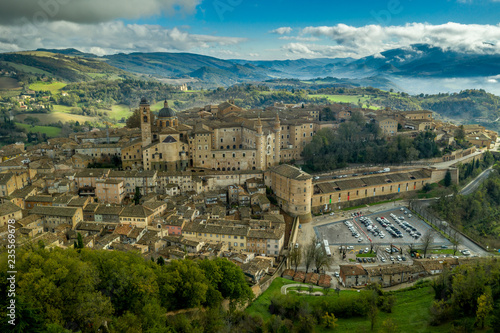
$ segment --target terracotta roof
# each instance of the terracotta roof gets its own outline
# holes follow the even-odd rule
[[[356,265],[340,265],[340,269],[341,273],[345,276],[367,275],[367,273],[363,267],[362,265],[358,264]]]

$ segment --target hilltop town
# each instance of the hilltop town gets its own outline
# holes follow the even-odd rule
[[[170,259],[190,257],[227,257],[241,266],[249,280],[256,284],[265,274],[274,272],[295,242],[297,225],[311,222],[313,216],[360,204],[407,197],[427,184],[442,181],[449,172],[454,183],[458,182],[458,169],[446,162],[481,156],[478,150],[494,148],[498,135],[480,126],[469,125],[461,127],[435,120],[431,111],[405,112],[351,108],[345,105],[333,105],[328,108],[335,120],[323,121],[320,117],[323,106],[279,103],[262,110],[245,110],[231,101],[177,113],[166,102],[156,117],[151,111],[147,100],[143,98],[138,105],[139,127],[101,130],[92,129],[66,137],[49,139],[47,143],[26,147],[22,144],[7,145],[1,150],[0,211],[2,245],[6,245],[7,219],[16,219],[17,244],[42,241],[46,247],[72,248],[80,234],[86,248],[125,251],[137,251],[146,257]],[[304,147],[313,140],[315,133],[326,128],[336,131],[342,123],[348,122],[354,113],[361,114],[366,123],[375,124],[389,141],[397,136],[415,137],[420,132],[434,132],[436,141],[451,144],[461,128],[470,146],[418,164],[393,165],[389,168],[366,165],[348,177],[341,171],[313,176],[292,164],[301,159]],[[445,166],[434,166],[430,163],[444,162]]]

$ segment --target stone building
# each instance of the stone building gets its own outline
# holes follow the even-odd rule
[[[273,191],[277,199],[279,207],[292,216],[299,216],[302,222],[311,221],[311,199],[313,191],[312,180],[312,176],[305,172],[291,165],[282,164],[271,168],[265,172],[264,178],[266,186],[270,187]]]

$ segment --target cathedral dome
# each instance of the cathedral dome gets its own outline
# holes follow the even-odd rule
[[[164,107],[159,112],[158,117],[161,118],[171,118],[176,117],[175,111],[169,107],[168,108],[168,103],[165,99]]]

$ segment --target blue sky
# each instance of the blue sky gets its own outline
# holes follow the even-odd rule
[[[15,51],[39,48],[62,48],[71,47],[98,54],[159,51],[166,52],[193,52],[224,58],[267,59],[289,59],[321,57],[351,57],[356,58],[379,53],[390,48],[407,47],[414,43],[427,43],[442,47],[466,52],[487,53],[500,53],[500,18],[500,0],[386,0],[382,1],[368,0],[349,1],[243,0],[50,0],[51,6],[34,6],[32,0],[18,0],[14,2],[0,2],[0,51]]]

